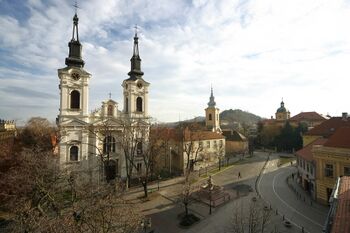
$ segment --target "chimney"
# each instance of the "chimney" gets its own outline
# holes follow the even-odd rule
[[[343,112],[342,115],[342,120],[347,121],[348,116],[347,112]]]

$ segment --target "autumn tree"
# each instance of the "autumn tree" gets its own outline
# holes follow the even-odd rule
[[[45,118],[37,117],[33,117],[27,122],[25,126],[19,133],[19,139],[23,146],[29,148],[33,148],[37,150],[43,151],[47,151],[52,149],[53,145],[52,144],[52,137],[55,136],[56,128]]]
[[[134,205],[124,200],[122,193],[107,183],[92,183],[83,177],[84,173],[76,173],[71,170],[68,172],[62,169],[58,169],[58,164],[56,159],[48,152],[42,152],[38,157],[38,152],[31,150],[24,150],[20,155],[21,160],[11,169],[5,174],[1,174],[0,186],[1,208],[6,209],[10,212],[11,220],[8,230],[15,232],[137,232],[138,226],[141,216]]]

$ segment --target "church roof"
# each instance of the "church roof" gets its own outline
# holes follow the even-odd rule
[[[304,121],[302,120],[311,121],[319,121],[326,120],[326,118],[325,118],[316,112],[314,111],[310,112],[302,112],[294,116],[289,119],[291,121]]]
[[[277,113],[282,113],[287,112],[287,110],[284,106],[284,102],[282,101],[279,108],[277,109]]]

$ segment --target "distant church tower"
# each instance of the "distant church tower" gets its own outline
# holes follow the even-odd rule
[[[124,106],[123,113],[132,118],[148,118],[148,91],[149,83],[145,81],[142,77],[144,73],[141,70],[141,59],[139,53],[137,29],[135,32],[133,50],[133,55],[131,59],[130,58],[131,64],[131,69],[128,74],[129,78],[123,81],[122,85],[123,89],[124,101]]]
[[[60,107],[57,122],[60,132],[61,138],[59,146],[60,162],[72,161],[70,160],[79,161],[87,158],[82,158],[87,154],[88,148],[87,143],[88,131],[84,130],[84,126],[89,120],[88,106],[89,92],[89,82],[91,75],[83,69],[85,63],[82,58],[82,46],[79,40],[78,27],[78,17],[76,13],[73,18],[73,27],[72,38],[68,44],[69,50],[69,54],[65,61],[66,67],[58,70],[58,75],[60,82],[59,86],[60,92]],[[79,121],[79,126],[73,123]]]
[[[208,101],[208,106],[205,110],[206,114],[206,127],[214,132],[221,132],[219,114],[219,108],[216,108],[216,103],[214,99],[213,92],[213,88],[211,88],[211,94],[209,102]]]
[[[285,108],[284,103],[282,98],[282,103],[281,101],[280,106],[277,110],[275,116],[276,116],[276,120],[279,121],[285,121],[289,119],[290,117],[290,112]]]

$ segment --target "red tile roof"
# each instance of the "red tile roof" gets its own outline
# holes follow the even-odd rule
[[[326,118],[325,118],[316,112],[312,111],[314,112],[302,112],[294,116],[289,119],[291,121],[304,121],[302,120],[311,121],[319,121],[326,120]]]
[[[336,209],[336,212],[333,218],[332,228],[331,233],[343,233],[350,232],[350,220],[349,222],[350,216],[350,177],[348,176],[344,176],[340,178],[340,183],[338,193],[338,201]]]
[[[315,126],[314,128],[304,134],[306,135],[315,136],[319,136],[328,137],[332,135],[338,128],[345,126],[350,126],[350,117],[344,120],[342,117],[334,117],[330,119],[323,122],[319,125]]]
[[[155,128],[151,130],[151,135],[153,135],[153,137],[156,137],[169,140],[182,141],[184,138],[184,141],[192,141],[205,140],[220,139],[224,139],[225,137],[221,134],[215,132],[209,131],[200,130],[192,131],[187,128],[182,133],[181,130],[173,128]]]
[[[314,141],[301,149],[296,152],[296,155],[303,158],[304,159],[308,161],[312,161],[313,160],[312,149],[314,145],[323,145],[327,140],[328,139],[320,138]]]
[[[346,148],[350,149],[350,126],[345,126],[347,127],[342,127],[338,128],[335,132],[328,140],[324,145],[325,146],[329,147]]]

